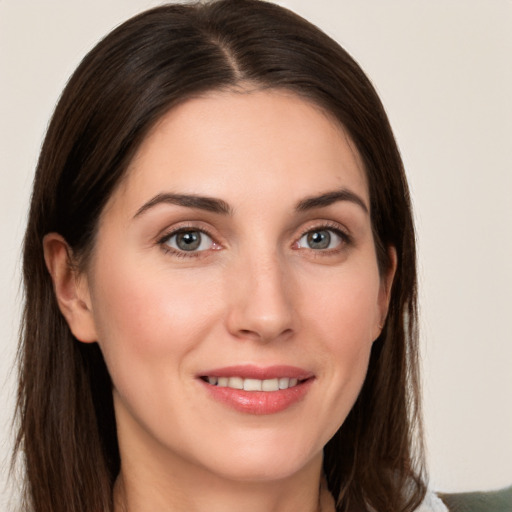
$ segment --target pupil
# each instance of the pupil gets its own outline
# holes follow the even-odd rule
[[[190,251],[194,250],[198,248],[201,242],[201,237],[199,232],[185,232],[177,235],[177,241],[176,239],[177,246],[181,249],[185,251]]]
[[[329,247],[330,243],[330,236],[329,232],[324,230],[325,231],[321,231],[313,232],[308,235],[308,244],[310,248],[317,249],[325,249]]]

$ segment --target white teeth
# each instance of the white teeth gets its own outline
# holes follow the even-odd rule
[[[279,379],[279,389],[286,389],[289,387],[289,383],[290,379],[286,377],[284,377]]]
[[[262,389],[262,381],[258,379],[244,379],[243,389],[246,391],[261,391]]]
[[[228,385],[227,386],[234,389],[244,389],[244,381],[245,380],[240,377],[230,377],[228,381]]]
[[[296,386],[298,383],[298,379],[285,377],[262,380],[238,377],[214,377],[208,376],[206,379],[209,384],[218,386],[247,391],[265,391],[269,392],[281,390]]]
[[[262,385],[261,387],[262,391],[277,391],[279,388],[279,379],[275,378],[276,379],[267,379],[262,381]]]

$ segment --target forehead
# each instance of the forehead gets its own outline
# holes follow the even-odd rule
[[[368,202],[366,175],[359,153],[343,127],[320,107],[288,91],[276,90],[259,90],[251,92],[228,91],[211,93],[189,100],[170,110],[155,125],[144,140],[129,167],[127,174],[115,196],[120,197],[128,195],[147,196],[169,190],[194,194],[237,197],[241,200],[253,197],[250,193],[271,196],[279,189],[292,199],[328,189],[350,187]]]

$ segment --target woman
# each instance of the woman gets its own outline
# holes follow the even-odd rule
[[[340,510],[417,511],[426,494],[422,462],[417,362],[415,247],[407,185],[397,147],[379,98],[360,68],[338,45],[306,21],[275,5],[251,0],[225,0],[204,5],[160,7],[142,14],[116,29],[86,56],[66,87],[50,124],[38,164],[24,251],[25,305],[18,411],[20,422],[17,450],[23,450],[27,477],[27,507],[38,511],[249,510]]]

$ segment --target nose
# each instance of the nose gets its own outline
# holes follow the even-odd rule
[[[227,328],[232,335],[240,339],[250,339],[265,343],[275,340],[289,337],[297,327],[297,319],[294,313],[293,294],[293,285],[291,277],[283,264],[275,254],[264,257],[259,254],[246,258],[231,272],[227,292],[230,298],[229,302],[230,306],[227,316]]]

